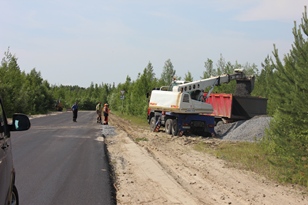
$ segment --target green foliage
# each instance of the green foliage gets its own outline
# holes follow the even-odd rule
[[[256,75],[258,71],[257,66],[254,64],[250,65],[252,64],[247,63],[243,65],[242,65],[237,62],[236,61],[234,65],[230,62],[226,62],[226,61],[221,53],[219,61],[217,61],[216,68],[214,68],[212,59],[207,59],[207,60],[204,65],[204,66],[206,70],[203,72],[203,76],[201,78],[205,79],[208,78],[217,76],[225,74],[233,74],[235,69],[243,69],[246,75]],[[232,81],[227,84],[222,84],[219,86],[215,86],[213,93],[229,93],[233,94],[235,91],[236,85],[236,81]],[[205,90],[205,91],[209,91],[210,87]]]
[[[158,88],[162,86],[170,85],[171,81],[175,75],[176,71],[170,59],[166,60],[160,79],[156,79],[153,66],[150,61],[141,73],[138,73],[137,79],[133,82],[128,75],[125,83],[117,86],[106,84],[93,84],[92,82],[88,88],[84,88],[77,86],[66,86],[62,85],[58,86],[51,85],[46,81],[41,78],[41,74],[34,69],[28,74],[21,72],[17,62],[17,58],[11,54],[8,49],[3,59],[0,70],[1,80],[0,91],[4,98],[5,102],[8,106],[9,113],[20,112],[35,114],[36,113],[45,113],[49,111],[55,111],[56,102],[60,101],[64,108],[69,109],[74,102],[78,101],[80,109],[87,110],[95,109],[96,102],[109,103],[111,110],[138,116],[146,116],[148,104],[148,97],[153,88]],[[213,63],[209,58],[206,64],[208,67],[207,71],[203,73],[205,77],[219,73],[226,72],[230,72],[238,65],[233,66],[229,61],[227,64],[221,54],[220,59],[217,64],[219,68],[213,70]],[[233,92],[235,86],[234,82],[227,86],[216,87],[216,92]],[[188,71],[184,78],[187,81],[193,81],[192,74]],[[176,79],[182,79],[178,75]],[[120,93],[124,91],[124,96]]]
[[[124,84],[119,84],[116,88],[112,89],[112,91],[108,96],[108,100],[111,109],[116,111],[120,111],[123,113],[127,113],[129,112],[130,102],[128,97],[130,93],[130,91],[132,84],[131,78],[128,75]],[[123,96],[121,92],[125,92],[123,94]]]
[[[280,99],[279,95],[278,98],[274,96],[271,88],[274,86],[277,72],[275,72],[275,66],[272,62],[272,61],[271,57],[267,56],[264,61],[265,62],[261,64],[263,69],[262,70],[260,74],[256,76],[254,89],[251,95],[263,97],[268,99],[267,104],[267,111],[268,115],[272,116],[274,113],[278,104],[280,103]]]
[[[26,74],[20,70],[16,57],[10,53],[9,48],[8,51],[3,54],[5,55],[2,60],[0,70],[0,92],[2,96],[8,115],[11,116],[15,112],[21,112],[34,114],[39,113],[46,113],[48,109],[52,107],[53,102],[52,97],[50,91],[49,84],[41,78],[40,72],[38,72],[33,68],[30,73]]]
[[[206,62],[204,64],[205,69],[207,69],[203,72],[203,76],[200,78],[203,79],[210,78],[212,76],[217,76],[217,72],[216,69],[213,68],[213,62],[212,60],[208,58]]]
[[[174,69],[174,67],[170,59],[168,59],[165,63],[162,74],[161,73],[160,84],[163,85],[170,85],[172,81],[172,80],[175,76],[176,72]]]
[[[41,78],[41,74],[34,69],[32,69],[29,74],[26,75],[26,79],[24,85],[26,88],[25,92],[27,93],[28,99],[27,105],[31,106],[32,107],[28,107],[28,112],[33,113],[31,114],[41,113],[45,113],[52,108],[53,104],[53,100],[52,96],[50,92],[49,84]]]
[[[151,92],[152,89],[155,85],[155,75],[153,71],[153,68],[151,63],[149,63],[145,69],[144,68],[143,74],[138,76],[137,80],[133,83],[131,87],[130,96],[129,100],[131,101],[130,106],[130,110],[129,114],[135,115],[137,116],[144,115],[146,112],[148,104],[147,97],[147,93]]]
[[[187,71],[189,72],[186,74],[185,73],[184,81],[192,82],[193,80],[193,76],[192,78],[191,72]]]
[[[148,141],[148,138],[143,137],[141,138],[136,138],[135,141],[137,142],[144,141]]]
[[[86,88],[84,88],[77,86],[66,86],[62,85],[58,86],[53,86],[51,87],[51,91],[53,94],[53,100],[60,100],[64,107],[65,108],[69,109],[76,101],[78,101],[79,107],[81,110],[94,110],[97,103],[97,102],[108,103],[108,96],[112,90],[111,85],[107,84],[102,84],[100,85],[91,83],[90,87]]]
[[[148,96],[154,87],[159,87],[158,81],[155,77],[154,69],[150,61],[144,69],[142,74],[139,72],[136,81],[132,82],[131,78],[129,77],[126,78],[126,82],[123,84],[119,84],[108,97],[108,100],[115,111],[120,111],[123,113],[132,115],[137,116],[141,116],[145,117],[147,112],[148,100],[147,96]],[[124,95],[122,97],[121,91],[124,91]]]
[[[275,59],[274,65],[276,70],[275,75],[271,89],[271,94],[275,102],[277,103],[275,112],[273,116],[273,120],[270,125],[270,131],[268,132],[267,143],[271,146],[268,146],[268,150],[272,157],[271,161],[274,165],[285,168],[282,174],[281,180],[308,186],[308,127],[307,118],[308,108],[307,104],[308,94],[308,84],[307,80],[308,76],[307,68],[308,62],[308,44],[307,40],[308,22],[306,7],[301,24],[297,29],[296,22],[293,30],[294,40],[290,53],[284,56],[283,62],[279,59],[278,51],[275,47],[273,52]],[[303,37],[302,31],[307,37]]]

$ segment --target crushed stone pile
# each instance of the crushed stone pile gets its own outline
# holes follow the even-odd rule
[[[223,140],[236,141],[247,141],[252,142],[259,141],[264,136],[265,132],[265,131],[269,126],[269,122],[270,124],[271,117],[267,116],[257,116],[253,118],[248,120],[239,121],[232,123],[222,124],[215,127],[215,131],[217,136]]]
[[[115,127],[108,125],[101,125],[102,127],[102,135],[105,137],[109,137],[114,136],[116,135],[115,128]]]

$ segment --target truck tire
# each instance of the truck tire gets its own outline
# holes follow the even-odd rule
[[[172,134],[172,119],[167,119],[165,125],[165,132],[168,134]]]
[[[156,125],[156,119],[154,115],[150,120],[150,129],[153,133],[154,132]]]
[[[177,136],[178,134],[178,129],[179,131],[178,127],[178,123],[177,119],[173,119],[172,122],[172,134],[173,136]]]
[[[202,137],[211,137],[211,134],[206,128],[202,134]]]

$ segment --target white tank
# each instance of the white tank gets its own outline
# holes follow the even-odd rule
[[[161,90],[153,90],[151,94],[149,105],[149,108],[154,109],[152,110],[167,111],[178,113],[207,114],[211,114],[213,111],[212,105],[207,103],[195,100],[192,100],[189,94],[190,93],[182,92],[163,91]]]

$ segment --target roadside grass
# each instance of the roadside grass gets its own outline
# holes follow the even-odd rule
[[[262,143],[238,142],[220,142],[214,146],[207,143],[201,142],[196,144],[194,148],[197,151],[211,154],[215,156],[228,162],[228,166],[246,170],[254,172],[259,174],[269,179],[282,183],[291,183],[283,179],[282,175],[286,170],[288,166],[276,166],[271,163],[272,158],[267,153]]]
[[[147,141],[149,140],[145,137],[141,137],[143,138],[136,138],[135,141],[138,142],[143,141]]]
[[[135,125],[140,126],[144,128],[149,127],[148,123],[147,122],[146,115],[144,118],[141,116],[133,116],[125,114],[122,113],[118,111],[114,111],[113,114],[115,114],[115,115],[132,123]]]
[[[228,165],[236,167],[242,168],[260,173],[264,172],[267,174],[273,172],[269,170],[265,171],[270,165],[268,161],[265,154],[258,144],[254,143],[242,142],[221,142],[214,146],[205,145],[202,141],[195,146],[195,150],[212,154],[218,158],[225,160],[233,163]]]

